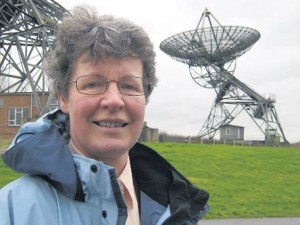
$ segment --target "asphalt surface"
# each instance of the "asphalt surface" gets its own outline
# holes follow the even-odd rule
[[[202,220],[197,224],[202,225],[300,225],[300,217],[298,218],[299,217],[295,218],[269,218],[249,219],[227,219],[207,220]]]

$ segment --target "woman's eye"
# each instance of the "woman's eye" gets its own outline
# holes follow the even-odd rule
[[[125,84],[127,83],[123,84],[122,83],[121,88],[124,89],[131,90],[135,90],[136,89],[135,85],[131,84]]]
[[[92,89],[101,87],[105,86],[105,82],[99,81],[94,81],[90,82],[85,85],[84,86],[85,89]]]

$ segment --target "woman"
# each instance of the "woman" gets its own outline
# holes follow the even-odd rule
[[[51,81],[60,103],[60,110],[54,111],[44,116],[34,123],[27,123],[21,129],[3,158],[8,165],[17,171],[29,174],[9,184],[0,191],[0,225],[30,225],[44,225],[131,224],[153,225],[158,224],[195,224],[207,211],[208,193],[194,187],[167,162],[151,149],[137,142],[143,126],[145,106],[157,81],[155,74],[155,55],[152,44],[143,29],[126,20],[105,16],[98,16],[93,8],[76,7],[72,14],[64,19],[57,32],[55,47],[45,59],[45,70]]]

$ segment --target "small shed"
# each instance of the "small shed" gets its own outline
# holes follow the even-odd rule
[[[220,127],[220,140],[223,141],[229,140],[233,141],[240,140],[244,140],[244,127],[232,125],[227,124],[229,125],[224,125]]]

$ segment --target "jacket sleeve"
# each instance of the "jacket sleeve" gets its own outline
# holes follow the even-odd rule
[[[13,207],[14,209],[13,203],[11,198],[12,196],[11,191],[6,189],[1,189],[0,192],[0,224],[3,225],[8,225],[15,224],[13,220]]]

